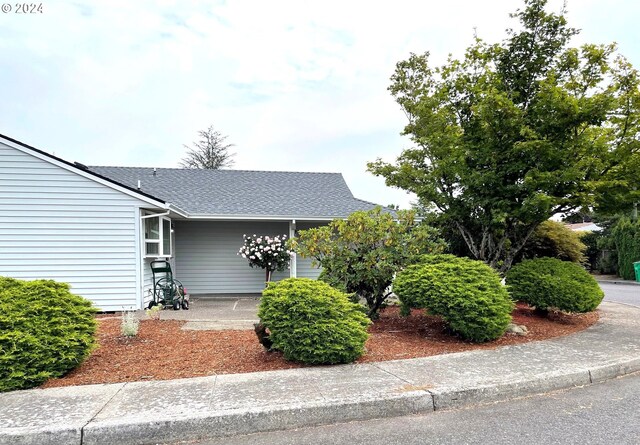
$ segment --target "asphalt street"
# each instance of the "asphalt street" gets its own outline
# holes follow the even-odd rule
[[[585,445],[594,444],[640,445],[640,373],[593,385],[503,402],[457,410],[436,412],[428,414],[340,424],[312,428],[256,434],[199,442],[199,445],[280,445],[330,444],[341,445],[389,445],[393,444],[414,445],[463,445],[480,444],[511,445],[568,444]]]
[[[634,305],[640,307],[640,285],[628,284],[620,284],[602,283],[601,281],[600,286],[605,293],[605,301],[617,302]]]

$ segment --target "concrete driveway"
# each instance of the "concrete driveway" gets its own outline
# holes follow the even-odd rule
[[[188,322],[182,328],[188,330],[250,330],[254,328],[253,324],[258,322],[257,309],[259,302],[259,294],[253,296],[246,295],[235,297],[231,296],[227,297],[205,298],[193,295],[190,299],[190,309],[176,311],[169,309],[162,310],[159,317],[163,320],[184,320]]]

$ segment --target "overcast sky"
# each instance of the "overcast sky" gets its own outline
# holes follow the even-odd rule
[[[236,145],[235,169],[342,172],[356,197],[382,204],[395,203],[407,208],[413,198],[402,191],[387,188],[382,180],[366,172],[366,163],[380,157],[390,162],[411,143],[399,135],[406,122],[403,114],[386,89],[395,64],[413,52],[430,51],[434,62],[442,62],[449,52],[458,57],[471,42],[474,27],[481,38],[493,42],[503,39],[504,29],[515,23],[507,15],[522,4],[514,0],[276,1],[244,0],[195,2],[181,1],[67,1],[43,0],[41,14],[0,13],[0,132],[70,161],[93,165],[177,167],[186,150],[182,146],[196,140],[198,131],[212,125]],[[569,24],[583,30],[576,42],[618,43],[621,52],[640,68],[640,2],[632,0],[568,0]],[[559,12],[562,1],[550,1],[549,9]]]

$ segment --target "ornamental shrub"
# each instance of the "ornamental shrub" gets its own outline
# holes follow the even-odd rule
[[[289,267],[290,257],[292,252],[285,247],[287,236],[283,235],[271,237],[267,235],[257,235],[249,236],[245,234],[243,237],[243,245],[239,250],[237,254],[248,260],[250,267],[261,268],[265,270],[265,281],[269,283],[273,271],[283,271]]]
[[[573,231],[563,223],[555,221],[547,220],[539,225],[520,251],[517,260],[541,257],[553,257],[562,260],[570,261],[578,263],[587,263],[586,253],[587,247],[581,239],[580,232]]]
[[[53,377],[61,376],[78,365],[89,355],[95,344],[96,322],[94,318],[95,310],[90,301],[71,293],[69,284],[47,280],[25,281],[10,278],[0,277],[0,391],[6,391],[34,387]]]
[[[386,300],[391,294],[389,289],[396,271],[415,261],[416,257],[424,254],[442,252],[446,246],[440,238],[437,230],[423,223],[417,223],[414,211],[397,211],[395,216],[377,207],[369,211],[358,211],[351,214],[345,219],[336,219],[325,226],[300,231],[296,238],[292,239],[290,245],[301,257],[313,259],[313,263],[323,267],[319,279],[337,288],[366,301],[369,318],[378,318],[378,311],[386,305]]]
[[[529,305],[544,311],[550,308],[555,308],[568,312],[586,312],[593,311],[602,301],[604,294],[594,278],[582,267],[578,264],[553,258],[539,258],[530,260],[526,260],[512,268],[506,277],[506,281],[513,300],[525,302]]]
[[[483,342],[493,340],[502,336],[511,320],[511,312],[514,306],[498,274],[483,262],[449,255],[428,255],[422,257],[420,263],[408,267],[399,273],[394,282],[394,291],[399,297],[404,315],[408,314],[412,308],[425,308],[429,313],[442,317],[447,323],[451,330],[465,339],[476,342]]]
[[[133,337],[137,336],[139,329],[140,324],[140,320],[136,316],[135,312],[131,311],[123,311],[121,318],[121,323],[120,328],[122,336],[127,337]],[[158,307],[157,305],[153,307]]]
[[[333,288],[324,282],[303,278],[291,278],[276,282],[269,283],[263,294],[258,313],[261,321],[269,331],[273,349],[283,351],[285,359],[311,364],[327,364],[348,363],[354,361],[364,353],[364,345],[368,337],[367,328],[370,322],[360,305],[350,302],[347,294]]]

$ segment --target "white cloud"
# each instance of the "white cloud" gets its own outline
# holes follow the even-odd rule
[[[504,28],[513,24],[507,16],[518,4],[512,0],[427,2],[415,0],[381,1],[280,1],[236,0],[225,3],[162,1],[105,1],[44,2],[44,14],[33,16],[0,15],[0,131],[65,158],[91,164],[176,166],[184,151],[182,146],[195,139],[198,131],[212,124],[237,145],[236,168],[325,171],[342,171],[357,197],[386,204],[394,202],[407,206],[411,199],[404,192],[387,189],[381,180],[366,173],[366,162],[381,157],[389,161],[411,144],[399,135],[406,121],[386,89],[395,64],[412,52],[431,51],[433,62],[442,62],[450,51],[458,56],[471,41],[475,26],[480,37],[493,42],[504,37]],[[640,62],[635,23],[640,7],[635,1],[614,0],[604,5],[593,0],[569,0],[570,24],[585,29],[578,40],[599,42],[618,41],[622,50],[637,66]],[[563,2],[552,0],[549,6],[558,12]]]

